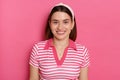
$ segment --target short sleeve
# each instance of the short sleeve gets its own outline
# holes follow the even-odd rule
[[[38,50],[37,49],[37,45],[35,44],[32,49],[30,56],[29,64],[37,68],[39,67],[38,60],[37,61],[37,56]]]
[[[84,46],[83,53],[83,61],[81,67],[88,67],[90,64],[90,56],[87,48],[85,47]]]

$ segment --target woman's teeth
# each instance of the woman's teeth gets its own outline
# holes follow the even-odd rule
[[[57,34],[64,34],[66,32],[64,31],[57,31]]]

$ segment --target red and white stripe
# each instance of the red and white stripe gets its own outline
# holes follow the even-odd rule
[[[76,49],[71,46],[68,47],[65,52],[67,53],[65,54],[64,52],[63,58],[60,60],[57,58],[55,48],[52,46],[48,45],[48,42],[50,42],[50,40],[45,40],[47,41],[43,41],[38,43],[34,45],[32,50],[30,58],[30,62],[29,63],[33,66],[37,68],[39,68],[40,72],[40,74],[41,80],[77,80],[78,77],[80,73],[80,69],[83,67],[87,67],[89,64],[89,56],[88,51],[86,47],[79,44],[75,42],[70,42],[70,44],[73,44],[74,43],[76,47]],[[46,44],[48,47],[48,49],[45,49]]]

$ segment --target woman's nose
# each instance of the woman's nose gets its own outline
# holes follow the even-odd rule
[[[58,28],[60,31],[63,27],[63,24],[61,23],[59,23]]]

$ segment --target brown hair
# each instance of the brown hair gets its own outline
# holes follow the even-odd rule
[[[76,40],[77,34],[76,23],[75,16],[74,19],[71,18],[74,18],[73,17],[71,12],[67,7],[60,5],[61,6],[56,6],[52,9],[50,14],[49,14],[46,27],[45,31],[45,35],[46,39],[47,39],[53,38],[53,35],[50,28],[49,22],[51,19],[51,17],[54,13],[59,11],[60,12],[64,12],[68,14],[70,16],[72,21],[74,20],[74,26],[72,30],[71,31],[69,38],[73,40],[74,41]]]

